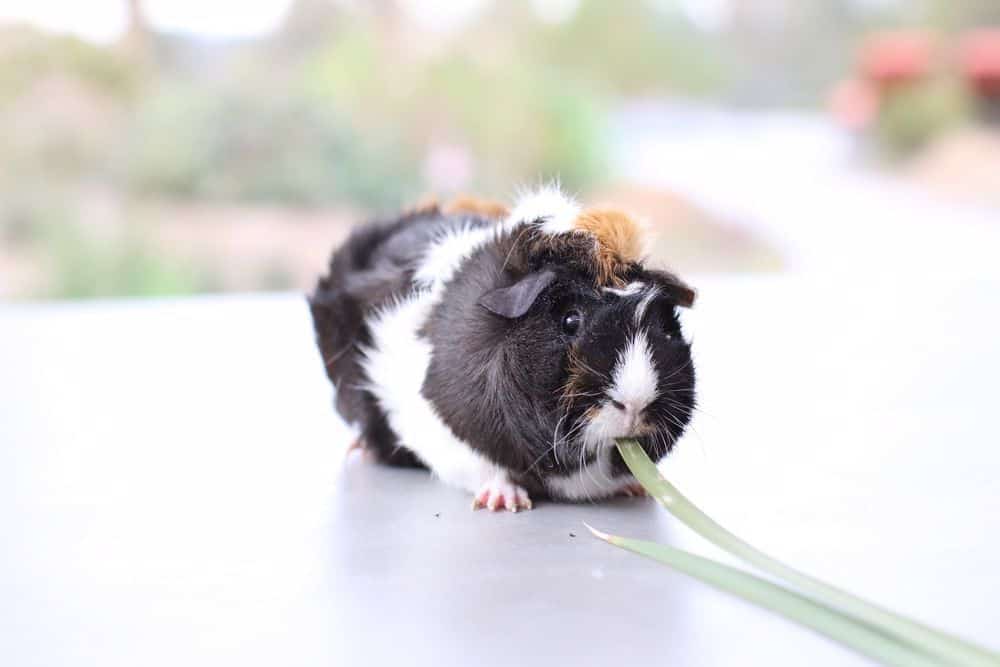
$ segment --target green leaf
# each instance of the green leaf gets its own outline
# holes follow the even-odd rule
[[[743,571],[679,549],[651,542],[608,535],[586,525],[595,536],[609,543],[668,565],[679,571],[716,588],[735,595],[747,601],[779,614],[792,621],[803,625],[867,656],[889,665],[912,666],[927,665],[942,665],[941,661],[908,644],[798,593]]]
[[[1000,667],[1000,654],[895,613],[799,571],[767,555],[727,530],[703,512],[667,481],[636,440],[626,438],[617,440],[618,448],[625,462],[636,478],[653,498],[683,523],[709,541],[765,573],[784,580],[804,594],[820,601],[901,640],[908,642],[952,664],[988,667]]]

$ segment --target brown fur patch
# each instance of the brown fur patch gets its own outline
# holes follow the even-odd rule
[[[481,199],[473,196],[463,195],[459,195],[447,203],[443,208],[443,212],[447,214],[460,213],[469,213],[489,218],[499,219],[507,216],[508,210],[504,204],[490,200]]]
[[[560,264],[568,268],[577,270],[592,277],[595,287],[610,286],[624,286],[639,267],[638,263],[622,261],[604,248],[593,234],[577,230],[573,233],[559,234],[549,234],[536,227],[531,226],[517,232],[511,240],[507,255],[506,267],[516,274],[536,270],[549,262]]]
[[[437,197],[430,194],[424,196],[413,205],[409,207],[402,212],[401,217],[406,218],[435,213],[441,209]]]
[[[584,388],[584,380],[586,368],[575,347],[570,347],[568,352],[567,367],[567,379],[562,388],[560,402],[564,409],[568,409],[572,404],[577,396]]]
[[[629,265],[639,261],[642,250],[640,226],[630,217],[621,211],[610,209],[587,209],[578,216],[574,223],[574,228],[588,233],[596,239],[597,245],[595,256],[597,277],[599,284],[621,286],[626,282],[622,277]]]

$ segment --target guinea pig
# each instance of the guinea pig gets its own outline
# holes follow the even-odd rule
[[[473,493],[473,508],[530,510],[533,498],[580,501],[636,492],[639,488],[613,445],[616,437],[634,436],[654,461],[662,459],[678,441],[691,418],[695,400],[695,379],[690,346],[681,333],[677,309],[693,305],[694,291],[670,272],[646,268],[641,261],[641,229],[629,216],[614,210],[585,209],[552,186],[524,195],[511,211],[500,205],[466,198],[443,207],[433,204],[356,229],[332,257],[309,300],[318,344],[340,414],[360,429],[359,443],[387,464],[429,468],[441,481]]]

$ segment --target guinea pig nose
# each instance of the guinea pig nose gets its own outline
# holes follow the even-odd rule
[[[619,401],[615,399],[609,399],[611,405],[622,412],[627,416],[638,418],[645,413],[647,409],[651,404],[641,400],[631,400]]]
[[[617,409],[623,412],[628,416],[632,416],[636,417],[642,413],[648,405],[643,402],[639,402],[631,400],[619,401],[615,399],[610,399],[610,403]]]

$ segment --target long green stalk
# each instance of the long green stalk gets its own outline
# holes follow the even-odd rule
[[[595,536],[614,545],[666,564],[704,583],[732,594],[810,628],[863,654],[886,664],[910,667],[923,666],[941,666],[941,661],[908,644],[886,635],[867,625],[798,593],[746,572],[682,550],[651,542],[608,535],[588,526]]]
[[[931,653],[952,664],[988,667],[1000,667],[1000,655],[987,649],[892,612],[790,567],[755,548],[717,523],[692,503],[661,475],[655,465],[636,441],[631,439],[621,439],[616,442],[624,460],[638,481],[663,507],[690,528],[719,547],[740,558],[761,571],[782,579],[796,587],[801,593],[813,597],[850,615]]]

